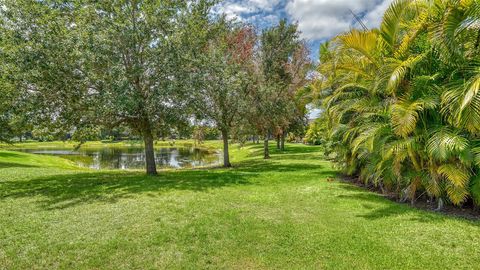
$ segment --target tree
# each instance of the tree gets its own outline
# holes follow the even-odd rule
[[[480,7],[478,1],[421,1],[398,0],[393,2],[385,14],[380,28],[371,30],[352,30],[338,36],[322,47],[318,72],[322,75],[317,83],[320,87],[323,104],[328,121],[329,148],[326,152],[334,152],[337,161],[348,174],[357,176],[366,183],[376,185],[385,192],[395,192],[401,201],[409,200],[413,203],[423,194],[436,199],[439,207],[446,201],[458,205],[471,201],[478,203],[480,198],[478,137],[480,124],[478,65],[479,48],[477,41],[480,36],[478,25]]]
[[[310,68],[310,62],[308,59],[308,51],[304,43],[299,37],[299,33],[296,24],[287,24],[286,20],[281,20],[277,26],[264,30],[261,35],[260,40],[261,42],[258,54],[258,66],[259,86],[251,93],[252,115],[252,120],[258,131],[264,136],[264,158],[269,159],[269,137],[275,133],[284,140],[286,133],[286,128],[299,112],[295,103],[295,92],[306,83],[307,74]]]
[[[323,114],[322,116],[318,118],[314,121],[310,123],[305,135],[304,142],[314,145],[322,145],[325,141],[326,134],[328,130],[326,125],[327,121],[326,117]]]
[[[231,130],[245,106],[245,99],[249,92],[252,85],[253,55],[256,38],[254,30],[251,26],[237,25],[222,18],[212,26],[211,35],[215,37],[208,43],[202,64],[198,72],[202,75],[201,79],[203,83],[202,87],[195,93],[198,97],[198,103],[199,115],[214,123],[221,133],[223,141],[224,167],[231,167],[229,155],[229,138]]]
[[[167,126],[188,116],[185,112],[188,104],[184,89],[196,86],[191,80],[189,62],[198,51],[196,46],[202,45],[201,30],[208,22],[210,1],[148,1],[130,0],[108,1],[20,1],[6,0],[3,16],[9,19],[7,29],[16,34],[10,44],[20,44],[15,64],[21,67],[22,73],[17,79],[22,87],[32,92],[37,104],[39,123],[48,123],[49,129],[79,130],[93,125],[114,126],[125,125],[143,137],[145,148],[147,173],[153,175],[157,173],[156,168],[153,142],[158,132]]]
[[[14,117],[14,111],[15,107],[14,103],[17,98],[15,97],[15,93],[9,84],[5,82],[5,77],[4,79],[2,75],[0,78],[0,142],[10,142],[15,135],[14,125],[13,125],[12,121]],[[0,68],[4,68],[3,64]]]
[[[20,71],[19,66],[13,64],[16,59],[18,51],[18,47],[11,43],[12,39],[17,33],[8,28],[8,19],[4,16],[0,16],[0,142],[10,142],[17,136],[20,140],[29,127],[28,119],[32,117],[32,113],[30,112],[31,104],[27,98],[28,94],[24,89],[18,87],[17,82],[14,78]],[[4,13],[4,9],[0,9],[0,15]]]
[[[288,86],[288,90],[285,101],[291,109],[289,113],[284,115],[284,126],[279,126],[280,144],[280,150],[285,151],[285,138],[288,132],[293,131],[297,132],[303,129],[307,126],[307,114],[308,112],[307,107],[312,101],[312,95],[311,88],[307,87],[311,80],[309,77],[309,73],[311,70],[313,65],[310,60],[309,51],[304,41],[302,41],[298,46],[294,52],[287,67],[288,73],[290,74],[291,80]]]

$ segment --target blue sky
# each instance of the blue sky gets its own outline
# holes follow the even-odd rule
[[[384,12],[393,0],[225,0],[216,7],[216,11],[225,13],[230,18],[235,18],[242,21],[254,24],[261,29],[277,23],[280,19],[285,18],[291,22],[298,22],[302,37],[306,39],[310,46],[312,58],[316,59],[318,56],[318,48],[321,43],[342,32],[358,26],[353,17],[350,10],[357,14],[369,28],[378,27]]]

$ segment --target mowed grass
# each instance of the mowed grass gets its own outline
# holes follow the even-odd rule
[[[143,142],[139,141],[91,141],[81,144],[77,142],[67,141],[38,142],[36,141],[29,141],[27,142],[19,143],[11,145],[4,143],[0,143],[0,150],[5,149],[33,149],[37,148],[46,149],[62,149],[69,148],[73,149],[79,146],[83,148],[97,148],[108,147],[113,148],[136,147],[142,147],[144,146]],[[163,141],[159,140],[154,143],[154,148],[179,147],[194,147],[206,150],[218,150],[221,145],[219,141],[206,141],[201,144],[196,143],[194,140],[178,140],[174,141],[170,140]]]
[[[234,169],[175,170],[162,171],[158,177],[148,177],[141,172],[95,171],[76,168],[68,161],[54,157],[40,156],[0,150],[0,269],[263,269],[472,269],[480,267],[480,223],[418,210],[386,200],[380,196],[339,181],[326,181],[330,177],[335,177],[335,172],[329,163],[323,160],[320,148],[300,145],[288,145],[286,153],[273,152],[271,161],[261,160],[261,145],[249,145],[241,149],[234,145],[232,150]]]

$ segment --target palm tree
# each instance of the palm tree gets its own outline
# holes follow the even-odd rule
[[[470,199],[480,203],[480,146],[479,142],[480,126],[480,5],[477,1],[461,0],[416,0],[398,0],[393,2],[385,14],[380,28],[371,30],[352,30],[338,36],[321,47],[319,73],[323,74],[315,84],[320,90],[320,96],[329,121],[329,145],[337,163],[347,174],[356,175],[366,183],[378,186],[385,192],[394,192],[400,200],[409,200],[413,203],[419,196],[426,195],[437,200],[440,209],[446,199],[457,206]]]

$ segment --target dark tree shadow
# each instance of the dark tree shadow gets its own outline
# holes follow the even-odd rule
[[[422,222],[440,222],[445,220],[445,217],[431,213],[426,212],[409,207],[408,206],[392,202],[378,194],[372,193],[367,193],[354,186],[352,189],[346,187],[346,189],[355,193],[343,195],[338,195],[337,197],[342,200],[352,200],[361,201],[364,208],[370,210],[370,212],[366,214],[357,215],[357,217],[361,217],[370,220],[376,220],[390,217],[408,215],[413,214],[413,216],[409,219]],[[379,204],[383,205],[387,204],[387,207],[378,208]]]
[[[277,162],[281,159],[277,159],[277,156],[269,160],[258,159],[245,161],[235,164],[240,170],[248,172],[267,172],[271,171],[278,172],[288,172],[303,171],[320,172],[325,175],[334,176],[338,173],[334,170],[321,165],[322,164],[311,164],[299,162],[294,162],[297,160],[290,159],[292,163],[288,164],[284,162]]]
[[[97,201],[108,202],[115,202],[122,198],[128,198],[140,193],[151,193],[151,195],[160,195],[170,190],[188,190],[198,192],[207,192],[213,189],[236,185],[246,185],[253,184],[246,179],[246,174],[234,170],[220,171],[193,171],[182,170],[178,171],[162,171],[159,176],[151,177],[139,172],[93,172],[58,175],[33,179],[29,181],[8,181],[0,182],[0,199],[30,197],[39,196],[41,206],[46,209],[55,209],[68,207],[83,203],[89,203]]]
[[[24,157],[19,153],[11,152],[11,151],[9,152],[0,152],[0,158],[19,158]]]
[[[0,169],[9,168],[28,168],[37,167],[39,166],[24,164],[12,162],[8,162],[0,161]],[[10,152],[0,152],[0,160],[2,159],[13,158],[17,158],[19,159],[23,157],[20,153]]]
[[[32,165],[22,164],[11,162],[0,162],[0,169],[9,168],[32,168],[36,167],[38,168],[39,166]]]
[[[278,155],[274,156],[274,159],[277,160],[299,160],[318,161],[322,160],[322,158],[321,154],[316,155],[308,154],[285,154],[281,155]]]
[[[282,172],[309,171],[309,173],[318,175],[318,179],[335,176],[335,171],[317,164],[307,164],[300,162],[294,162],[290,164],[273,160],[265,161],[261,159],[252,159],[238,163],[234,169],[209,169],[161,171],[157,177],[146,176],[143,172],[103,171],[99,172],[76,172],[33,179],[26,181],[6,181],[0,182],[0,199],[13,198],[37,197],[41,207],[48,209],[64,208],[84,203],[100,202],[115,202],[122,198],[132,197],[141,193],[147,193],[151,196],[160,196],[164,193],[173,190],[187,190],[197,192],[207,192],[211,190],[230,186],[263,184],[259,182],[251,182],[258,174],[269,172]],[[295,180],[302,181],[301,177]],[[276,179],[266,179],[267,181]]]
[[[369,214],[359,215],[359,216],[370,220],[374,220],[381,219],[387,217],[396,216],[409,215],[414,214],[409,220],[427,223],[443,222],[446,218],[444,216],[426,212],[410,208],[406,206],[397,204],[393,204],[383,208],[372,210]]]
[[[343,184],[339,187],[351,192],[348,194],[337,195],[337,197],[342,200],[353,200],[362,202],[361,206],[370,211],[366,214],[356,215],[359,217],[369,220],[378,220],[390,217],[408,216],[408,220],[426,223],[438,223],[446,221],[448,219],[454,218],[480,227],[480,223],[460,217],[450,217],[442,214],[415,208],[408,205],[395,202],[379,194],[366,191],[359,187],[348,184]],[[379,209],[378,205],[384,206]]]
[[[322,148],[318,146],[304,145],[297,144],[295,145],[288,145],[287,143],[285,150],[280,150],[276,148],[275,143],[271,143],[269,146],[269,151],[273,158],[277,158],[287,154],[305,154],[306,157],[310,153],[322,153]],[[259,144],[248,144],[248,145],[252,151],[248,156],[250,157],[263,156],[263,143]]]

